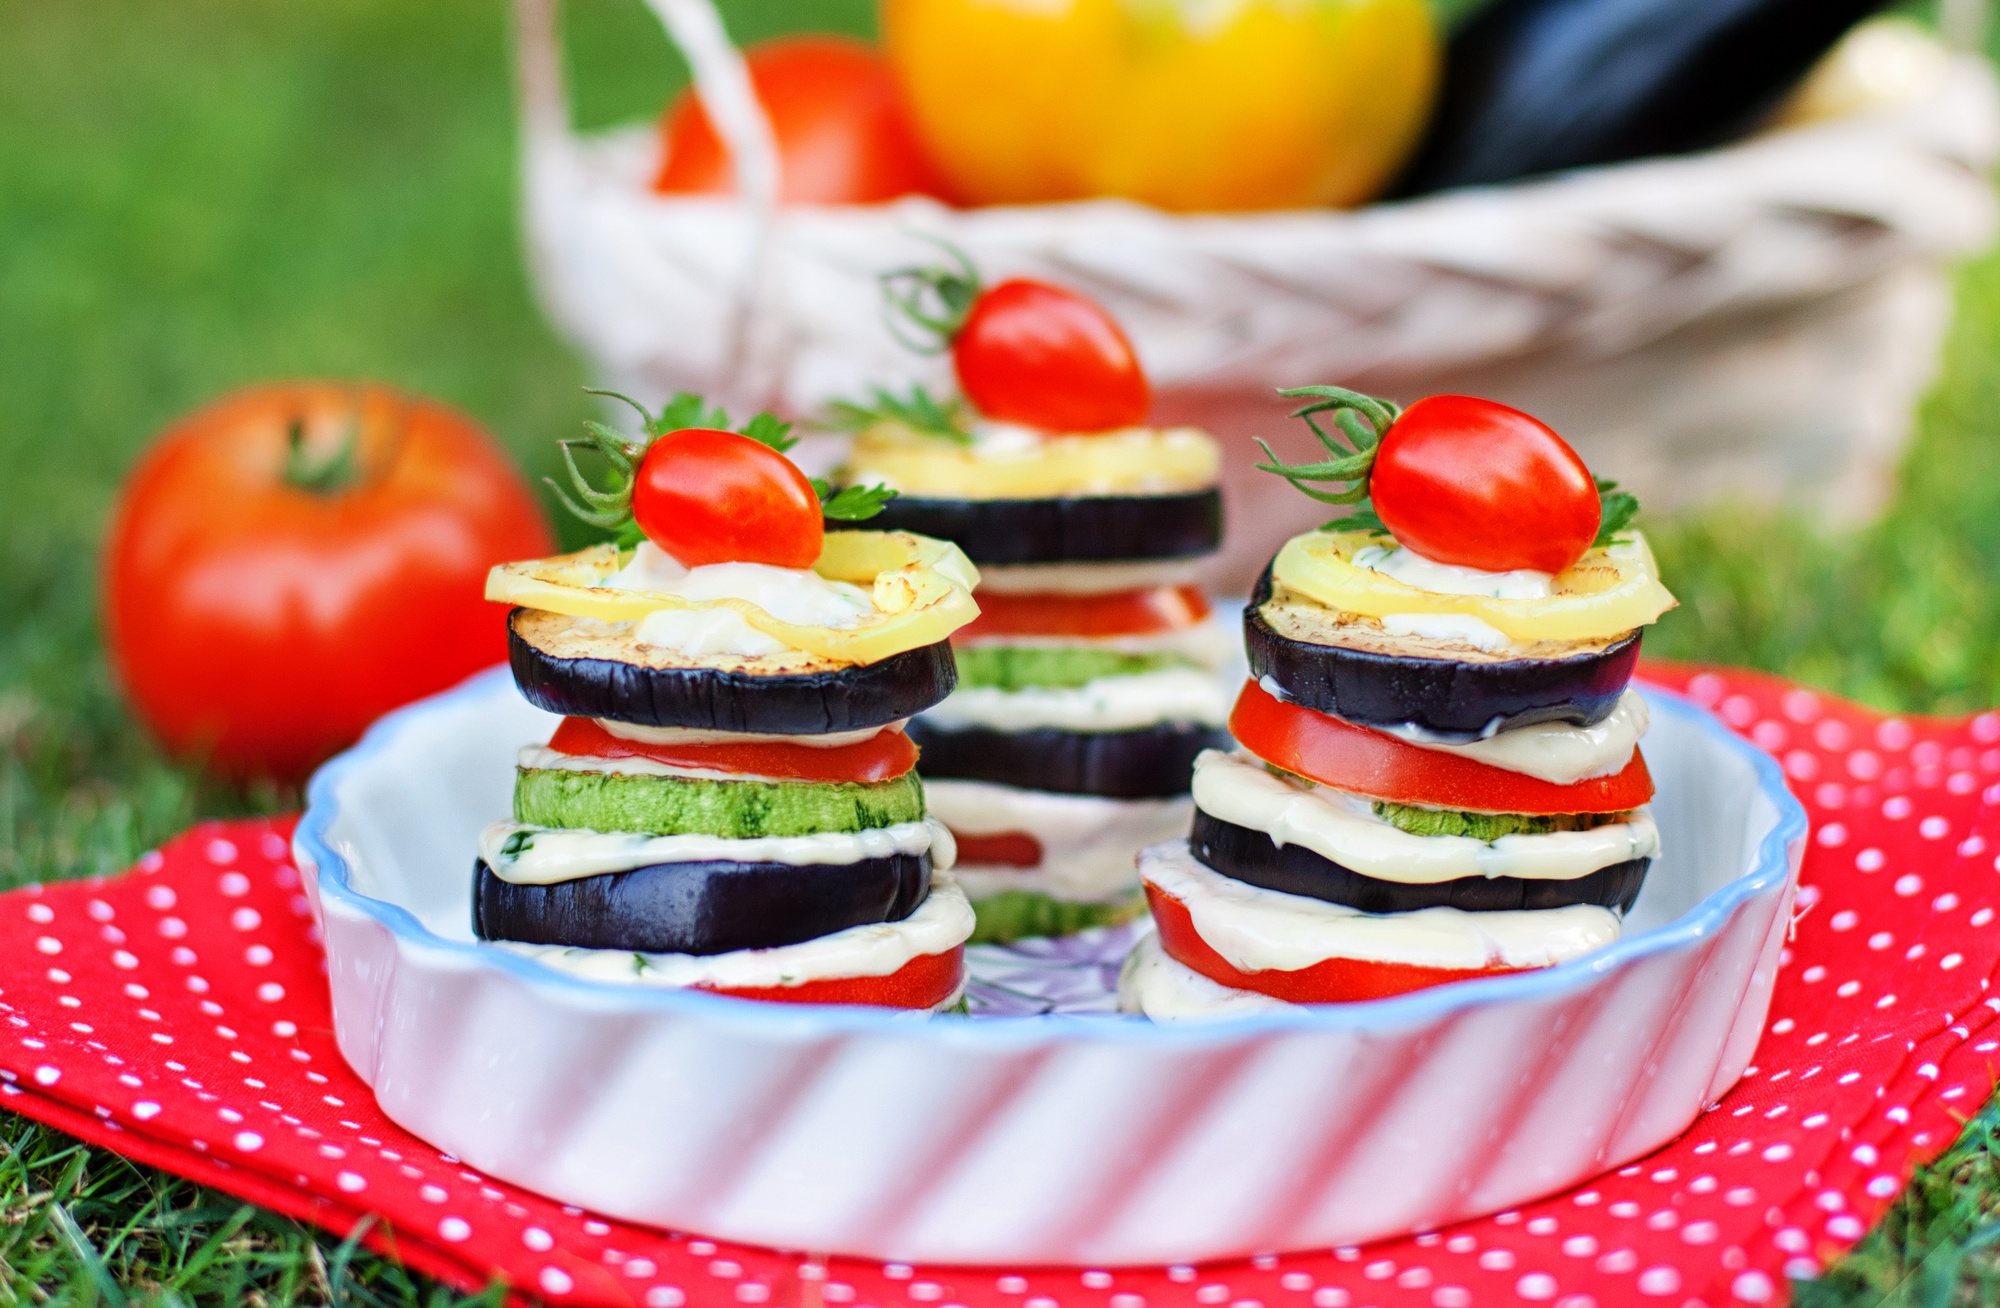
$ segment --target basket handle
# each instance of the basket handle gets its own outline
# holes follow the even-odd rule
[[[695,92],[732,160],[740,196],[760,215],[767,215],[777,205],[781,176],[775,133],[753,89],[744,58],[729,39],[712,0],[646,0],[690,65]]]

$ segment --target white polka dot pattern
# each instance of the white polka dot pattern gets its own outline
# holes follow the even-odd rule
[[[2000,1044],[2000,994],[1990,991],[2000,948],[2000,713],[1948,725],[1879,719],[1825,697],[1748,674],[1657,672],[1778,756],[1814,816],[1814,836],[1766,1035],[1744,1080],[1669,1149],[1572,1194],[1448,1230],[1363,1249],[1318,1250],[1203,1268],[977,1271],[790,1256],[608,1222],[484,1178],[390,1124],[333,1047],[316,936],[282,828],[254,822],[199,828],[119,880],[31,888],[0,898],[0,1092],[9,1107],[250,1199],[345,1230],[368,1211],[388,1217],[408,1262],[471,1289],[496,1271],[551,1303],[905,1305],[1116,1308],[1195,1304],[1250,1308],[1470,1308],[1474,1305],[1764,1304],[1782,1297],[1785,1278],[1809,1277],[1864,1233],[1916,1162],[1937,1152],[1992,1086],[1988,1063]]]

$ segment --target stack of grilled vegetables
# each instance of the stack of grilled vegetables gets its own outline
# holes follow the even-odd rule
[[[896,531],[823,532],[823,518],[854,520],[876,513],[885,493],[857,487],[835,496],[784,457],[792,438],[767,416],[731,432],[725,416],[683,395],[632,439],[597,423],[588,442],[613,470],[608,489],[587,481],[572,458],[574,509],[621,539],[574,554],[499,566],[489,578],[487,597],[510,605],[511,666],[523,695],[564,718],[548,741],[521,749],[512,816],[483,832],[474,871],[473,926],[477,936],[581,976],[793,1002],[851,1003],[934,1010],[959,1003],[972,910],[950,876],[951,834],[928,816],[904,720],[944,699],[955,683],[949,635],[975,617],[975,571],[955,546]]]
[[[1204,433],[1145,427],[1150,389],[1125,336],[1098,305],[1055,286],[1015,279],[982,289],[969,266],[892,274],[889,285],[896,311],[950,350],[963,399],[878,393],[867,403],[842,406],[841,418],[858,433],[844,477],[895,488],[882,523],[955,542],[982,568],[981,618],[955,635],[960,688],[912,723],[933,810],[958,838],[960,880],[977,908],[982,941],[1059,934],[1127,919],[1143,911],[1133,861],[1137,850],[1186,828],[1191,767],[1200,751],[1221,742],[1228,695],[1215,674],[1233,642],[1190,577],[1193,564],[1220,545],[1219,448]]]
[[[1310,387],[1301,412],[1328,450],[1320,464],[1260,464],[1316,498],[1350,507],[1348,515],[1285,544],[1244,613],[1250,672],[1229,721],[1241,749],[1205,752],[1196,762],[1192,835],[1145,850],[1139,868],[1158,930],[1127,959],[1120,1004],[1160,1021],[1283,1005],[1372,999],[1473,977],[1551,966],[1615,941],[1659,844],[1647,806],[1654,789],[1637,743],[1646,726],[1645,702],[1629,687],[1643,628],[1672,605],[1644,539],[1628,525],[1637,503],[1609,483],[1597,482],[1560,436],[1527,414],[1472,397],[1436,396],[1405,409],[1337,387]]]

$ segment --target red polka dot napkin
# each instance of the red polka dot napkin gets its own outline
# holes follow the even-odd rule
[[[606,1221],[486,1178],[390,1124],[335,1050],[316,932],[288,852],[288,822],[199,826],[119,878],[24,888],[0,899],[0,1103],[91,1141],[344,1234],[369,1219],[368,1241],[467,1289],[501,1279],[549,1302],[630,1305],[1003,1305],[1007,1308],[1129,1308],[1189,1304],[1255,1308],[1530,1305],[1577,1308],[1656,1301],[1674,1308],[1773,1303],[1860,1237],[1918,1163],[1940,1152],[1993,1089],[2000,993],[1990,989],[2000,958],[2000,713],[1957,722],[1887,719],[1761,675],[1652,665],[1647,676],[1714,708],[1729,725],[1778,757],[1814,819],[1794,938],[1783,962],[1767,1034],[1745,1079],[1670,1148],[1575,1192],[1469,1224],[1377,1246],[1283,1253],[1220,1266],[1110,1271],[912,1267],[733,1246]]]

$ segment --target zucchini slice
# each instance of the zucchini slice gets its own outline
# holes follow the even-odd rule
[[[513,803],[515,820],[535,826],[666,835],[700,833],[729,838],[806,835],[827,832],[850,832],[923,820],[925,812],[921,785],[914,772],[880,783],[815,783],[735,781],[525,768],[518,769]]]

